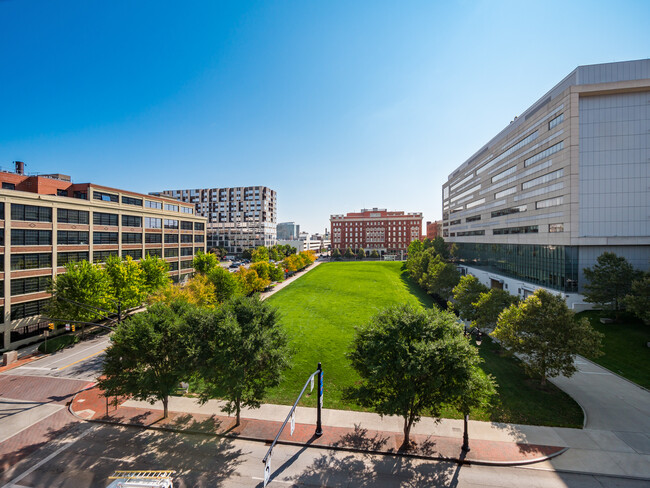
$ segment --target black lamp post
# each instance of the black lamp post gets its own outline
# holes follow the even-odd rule
[[[465,337],[470,338],[473,334],[475,337],[477,347],[480,346],[482,342],[483,333],[477,328],[473,327],[469,329],[465,326],[464,333]],[[464,413],[464,429],[462,451],[466,452],[470,451],[469,442],[468,429],[469,413]]]

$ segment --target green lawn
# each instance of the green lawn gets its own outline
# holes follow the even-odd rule
[[[650,349],[646,346],[650,339],[650,328],[634,317],[627,317],[623,314],[621,322],[609,324],[600,324],[600,318],[609,316],[597,311],[580,312],[576,317],[587,317],[594,328],[605,335],[603,342],[603,355],[595,358],[588,357],[593,361],[610,370],[650,390]]]
[[[294,402],[309,374],[315,370],[318,360],[323,363],[325,404],[327,408],[362,410],[359,406],[342,399],[343,390],[352,385],[358,378],[345,356],[354,335],[354,327],[364,324],[379,311],[391,305],[408,302],[429,308],[433,306],[433,300],[411,280],[400,262],[336,262],[322,264],[267,300],[280,310],[282,324],[288,333],[293,351],[293,364],[281,385],[270,391],[266,400],[271,403],[290,404]],[[525,376],[516,359],[501,356],[496,345],[487,339],[480,348],[481,356],[485,359],[484,370],[494,376],[499,386],[499,394],[491,408],[471,413],[474,419],[542,425],[582,427],[582,413],[580,407],[569,397],[552,385],[543,390]],[[315,407],[315,390],[313,395],[304,399],[301,404]],[[445,417],[460,418],[458,412],[449,409],[444,412]]]

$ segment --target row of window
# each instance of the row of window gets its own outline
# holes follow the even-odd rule
[[[52,245],[52,231],[48,230],[20,229],[11,229],[11,244],[15,246],[35,246]],[[59,245],[89,245],[89,231],[57,231],[57,241]],[[119,232],[96,232],[93,232],[93,244],[118,244]],[[129,244],[137,244],[142,243],[142,234],[124,232],[122,235],[122,243]],[[200,243],[204,242],[204,235],[187,235],[181,235],[180,242],[185,243],[189,243],[193,242]],[[162,239],[162,234],[152,234],[146,233],[146,243],[160,243]],[[164,239],[165,243],[179,243],[179,234],[165,234]],[[4,245],[4,229],[0,229],[0,245]]]

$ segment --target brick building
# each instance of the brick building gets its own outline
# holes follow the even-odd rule
[[[410,213],[406,214],[402,211],[388,211],[384,209],[364,209],[357,213],[349,213],[345,215],[332,215],[330,219],[331,231],[332,249],[340,249],[343,253],[348,247],[354,250],[363,249],[368,254],[374,250],[378,251],[381,256],[394,256],[400,259],[404,258],[409,245],[412,241],[420,238],[422,233],[422,213]]]
[[[194,206],[180,203],[174,200],[124,191],[88,183],[73,184],[69,176],[57,174],[34,176],[23,175],[23,163],[16,163],[16,173],[0,172],[0,285],[0,350],[12,349],[37,339],[47,327],[47,321],[40,315],[50,295],[46,291],[51,280],[65,271],[64,265],[73,261],[103,262],[111,255],[129,256],[137,260],[148,254],[164,257],[171,267],[170,275],[175,282],[193,273],[192,262],[193,256],[198,250],[205,251],[206,219],[194,214]]]
[[[426,235],[425,237],[431,240],[435,239],[437,237],[442,237],[442,220],[438,220],[440,221],[430,222],[431,221],[426,222]]]

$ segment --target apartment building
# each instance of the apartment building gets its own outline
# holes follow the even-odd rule
[[[428,221],[426,223],[426,238],[433,240],[437,237],[442,237],[442,220],[432,222]]]
[[[577,309],[586,307],[580,294],[585,284],[583,269],[594,265],[598,256],[607,251],[623,256],[637,268],[647,270],[650,259],[650,59],[578,67],[495,136],[451,174],[442,188],[443,237],[456,245],[461,269],[478,277],[485,283],[524,297],[541,287],[563,294],[569,305]]]
[[[65,271],[64,265],[70,262],[86,260],[97,263],[104,262],[110,255],[129,256],[137,260],[148,254],[162,257],[171,265],[170,275],[176,282],[193,273],[192,263],[193,255],[200,250],[205,252],[206,230],[206,219],[194,214],[194,206],[163,198],[155,197],[88,183],[73,184],[69,176],[59,174],[32,176],[23,174],[23,163],[16,163],[16,173],[0,172],[0,249],[4,257],[0,261],[0,305],[3,321],[0,325],[0,350],[12,349],[35,340],[46,330],[48,321],[41,315],[50,295],[46,291],[51,280]]]
[[[422,232],[422,213],[406,213],[402,211],[388,211],[384,209],[372,208],[374,209],[363,209],[359,212],[336,215],[330,217],[332,249],[338,249],[345,251],[348,247],[354,250],[363,249],[368,253],[376,249],[382,256],[390,255],[404,260],[409,244],[414,240],[420,239]]]
[[[175,190],[168,190],[151,194],[169,197],[187,203],[194,204],[197,215],[207,218],[207,249],[221,247],[226,249],[229,254],[241,254],[244,250],[261,246],[269,247],[275,245],[277,241],[276,219],[277,199],[275,191],[263,186],[199,189]]]

